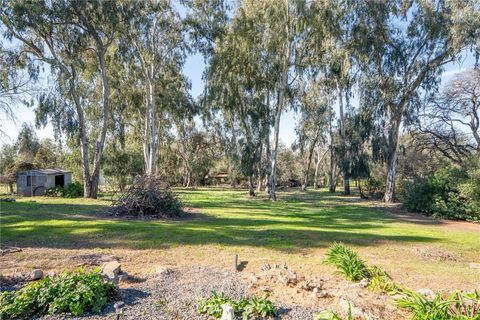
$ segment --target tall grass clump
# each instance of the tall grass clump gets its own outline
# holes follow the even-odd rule
[[[444,300],[441,295],[437,293],[433,299],[429,299],[422,294],[406,289],[402,289],[400,293],[401,297],[395,300],[395,303],[398,307],[410,310],[413,313],[412,320],[480,320],[480,292],[476,291],[468,293],[456,291]]]
[[[326,255],[325,263],[335,266],[340,273],[344,274],[347,280],[354,281],[358,281],[368,277],[368,270],[364,262],[355,251],[351,249],[340,243],[335,243],[330,248]]]

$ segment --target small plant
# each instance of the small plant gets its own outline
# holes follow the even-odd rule
[[[367,277],[368,277],[368,270],[364,263],[361,259],[356,252],[340,243],[335,243],[329,250],[326,255],[325,263],[330,264],[336,267],[340,272],[344,274],[347,280],[354,281],[358,281]]]
[[[440,294],[436,294],[434,299],[430,300],[418,293],[407,289],[402,289],[401,293],[403,297],[395,300],[396,305],[402,308],[408,309],[413,312],[412,320],[480,320],[480,292],[467,293],[457,292],[452,293],[447,299],[443,299]]]
[[[209,299],[203,299],[199,301],[198,311],[202,314],[206,314],[216,319],[220,318],[222,314],[222,305],[227,303],[231,305],[236,316],[242,317],[242,319],[256,319],[258,318],[265,319],[276,316],[276,309],[273,303],[266,297],[261,298],[254,296],[250,298],[243,298],[236,300],[226,296],[224,293],[217,293],[213,290]]]
[[[397,286],[390,277],[387,272],[376,266],[369,267],[367,269],[370,280],[368,287],[370,290],[375,291],[384,292],[390,294],[395,294],[398,290]]]
[[[198,309],[199,313],[203,314],[207,314],[215,318],[220,318],[222,314],[222,305],[228,303],[235,309],[234,304],[232,299],[228,297],[222,292],[218,294],[212,290],[211,295],[208,299],[203,299],[199,301]]]
[[[314,316],[314,320],[343,320],[343,319],[334,312],[330,311],[323,311]],[[347,317],[345,320],[353,320],[353,318],[351,310],[351,305],[349,302],[348,307],[348,312]]]
[[[242,315],[242,319],[250,319],[251,317],[255,318],[259,317],[264,318],[272,317],[276,315],[276,309],[273,303],[265,297],[261,298],[254,296],[247,300],[245,304],[236,305],[240,312],[240,307],[243,308]]]
[[[49,314],[54,314],[70,312],[75,316],[80,316],[87,312],[99,313],[106,303],[114,297],[116,293],[115,286],[109,282],[103,279],[98,270],[86,272],[81,268],[75,272],[65,272],[57,276],[49,276],[39,281],[30,283],[24,287],[16,291],[10,292],[2,292],[0,295],[0,318],[27,318],[34,315]]]

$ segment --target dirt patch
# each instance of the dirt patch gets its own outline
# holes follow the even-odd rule
[[[299,274],[293,270],[288,269],[286,265],[273,264],[272,266],[266,263],[258,274],[252,273],[248,289],[247,294],[261,296],[267,294],[274,300],[281,304],[288,303],[317,311],[326,310],[333,311],[343,316],[347,315],[349,304],[354,312],[355,318],[382,319],[382,320],[397,319],[404,319],[405,315],[402,311],[393,306],[391,298],[386,295],[370,291],[359,283],[354,283],[348,282],[339,277],[330,275],[315,276],[303,275]]]
[[[399,203],[390,204],[382,202],[372,201],[367,201],[358,199],[359,202],[362,202],[367,205],[367,207],[383,211],[393,215],[400,221],[411,223],[426,225],[433,225],[438,226],[445,229],[454,230],[461,230],[474,231],[480,233],[480,223],[471,222],[465,221],[460,221],[441,219],[416,213],[409,212],[402,208],[402,205]]]
[[[118,258],[113,255],[91,254],[79,254],[81,255],[77,255],[69,257],[69,261],[70,260],[78,266],[98,266],[106,262],[112,261],[114,260],[118,260]]]
[[[430,261],[451,261],[455,262],[462,261],[459,257],[452,253],[438,248],[430,247],[416,247],[412,248],[413,253],[425,260]]]

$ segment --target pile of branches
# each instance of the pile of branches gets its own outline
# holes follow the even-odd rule
[[[163,177],[157,176],[143,176],[135,179],[131,186],[126,189],[118,199],[112,203],[111,213],[116,216],[132,216],[142,218],[168,218],[179,217],[184,213],[182,209],[182,204],[177,196],[169,186],[168,180]]]

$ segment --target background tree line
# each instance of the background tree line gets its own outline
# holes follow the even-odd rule
[[[4,112],[11,113],[15,93],[31,84],[40,84],[43,90],[33,93],[37,127],[53,124],[57,140],[30,145],[28,162],[34,164],[40,147],[47,143],[57,162],[40,164],[47,166],[57,164],[73,169],[83,182],[86,197],[96,198],[101,174],[122,190],[136,175],[166,175],[173,183],[189,186],[209,184],[217,172],[227,172],[232,184],[245,184],[252,196],[263,190],[275,201],[278,186],[300,184],[305,192],[309,186],[328,186],[333,193],[340,184],[347,195],[353,182],[363,196],[375,196],[391,203],[399,197],[397,188],[431,176],[441,168],[454,167],[466,173],[477,171],[479,145],[479,71],[474,67],[441,86],[441,76],[445,66],[468,56],[478,56],[480,41],[480,8],[475,0],[388,1],[318,0],[244,0],[237,3],[219,0],[147,1],[3,1],[0,13],[3,36],[1,63],[9,68],[1,72],[0,106]],[[183,72],[187,56],[199,53],[206,64],[203,95],[193,98],[189,92],[191,84]],[[288,109],[298,113],[297,140],[292,146],[282,146],[279,137],[282,116]],[[26,160],[18,143],[2,147],[2,160],[2,178],[17,164]],[[20,135],[34,129],[25,126]]]

